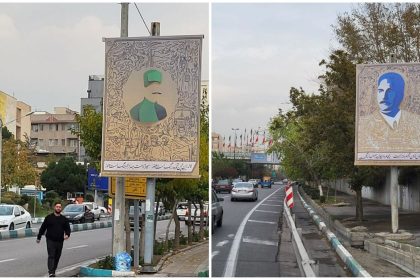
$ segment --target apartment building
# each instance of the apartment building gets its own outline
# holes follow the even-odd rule
[[[31,132],[30,136],[31,140],[31,144],[35,146],[38,155],[47,155],[51,154],[59,156],[71,155],[78,159],[79,151],[79,140],[77,136],[71,133],[72,129],[78,130],[78,125],[75,118],[76,112],[64,107],[56,107],[53,114],[46,112],[36,112],[32,114],[30,118],[31,122]]]

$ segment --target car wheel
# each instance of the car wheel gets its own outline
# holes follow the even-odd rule
[[[9,230],[14,230],[14,225],[12,222],[9,227]]]
[[[32,228],[31,227],[31,225],[29,221],[28,221],[26,225],[26,229]]]
[[[222,226],[223,218],[223,213],[220,218],[217,222],[217,227],[221,227]]]

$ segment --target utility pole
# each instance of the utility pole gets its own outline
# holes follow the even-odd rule
[[[115,257],[117,253],[125,251],[124,227],[125,207],[125,183],[124,177],[116,177],[116,186],[115,195],[113,203],[113,207],[115,204],[115,209],[113,209],[114,220],[113,221],[113,245],[112,252]],[[121,3],[121,37],[128,37],[128,3]]]
[[[1,116],[0,117],[0,204],[1,202],[1,197],[2,199],[1,195],[2,183],[1,179],[2,177],[2,172],[1,168],[2,162],[2,132],[3,122]]]
[[[157,272],[153,266],[152,261],[153,261],[154,233],[154,206],[155,198],[156,178],[147,178],[146,187],[145,215],[145,224],[144,251],[144,264],[142,270],[143,273],[155,273]],[[151,22],[151,30],[152,36],[160,36],[160,22]]]
[[[234,161],[236,158],[236,154],[235,156],[236,152],[236,136],[237,138],[236,131],[240,130],[238,129],[240,128],[232,128],[232,129],[234,132],[234,142],[235,140],[234,145]]]

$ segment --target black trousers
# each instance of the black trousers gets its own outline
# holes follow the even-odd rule
[[[48,262],[48,270],[49,274],[55,274],[56,269],[58,265],[61,255],[64,241],[54,241],[47,238],[47,242]]]

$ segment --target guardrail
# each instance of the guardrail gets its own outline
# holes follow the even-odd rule
[[[296,227],[294,220],[291,215],[289,208],[286,204],[286,200],[284,200],[284,215],[286,219],[287,224],[291,232],[292,242],[293,247],[296,254],[298,264],[301,271],[305,277],[317,277],[315,271],[317,271],[317,266],[316,262],[310,259],[308,254],[304,246],[297,228]]]
[[[334,249],[341,259],[351,271],[354,276],[359,277],[372,277],[352,256],[339,241],[335,234],[330,231],[326,225],[318,215],[316,215],[316,212],[312,210],[310,206],[304,201],[299,191],[298,194],[303,205],[318,227],[320,231],[324,233]]]

